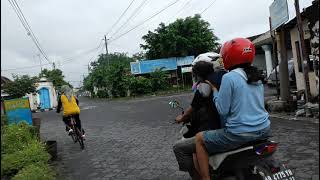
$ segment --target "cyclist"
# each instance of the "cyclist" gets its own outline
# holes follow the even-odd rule
[[[70,118],[73,116],[75,120],[76,124],[76,126],[80,131],[82,128],[83,135],[81,136],[85,137],[84,130],[83,130],[81,125],[81,121],[79,117],[80,113],[79,102],[77,98],[75,96],[72,89],[67,85],[63,85],[61,88],[61,95],[58,100],[58,106],[56,112],[59,113],[60,113],[62,107],[63,109],[63,122],[64,122],[66,126],[66,131],[68,132],[69,136],[73,131],[70,127]]]

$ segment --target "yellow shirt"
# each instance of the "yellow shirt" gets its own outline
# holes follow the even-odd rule
[[[71,101],[70,103],[68,99],[65,95],[62,95],[61,98],[61,100],[63,108],[63,115],[66,116],[77,114],[80,114],[80,109],[76,102],[76,100],[74,96],[72,96]]]

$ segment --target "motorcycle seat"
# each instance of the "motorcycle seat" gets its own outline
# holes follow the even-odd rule
[[[235,149],[238,149],[243,148],[248,146],[252,146],[264,143],[268,141],[268,138],[264,138],[266,139],[260,139],[253,141],[248,142],[244,144],[237,148]]]
[[[217,170],[222,162],[223,162],[225,158],[226,158],[230,155],[238,153],[244,151],[248,150],[253,149],[255,145],[261,144],[267,142],[268,142],[268,138],[264,138],[266,139],[260,139],[255,141],[251,141],[247,143],[242,145],[243,146],[238,147],[235,149],[229,151],[216,154],[211,155],[209,158],[209,163],[213,169],[213,170]]]

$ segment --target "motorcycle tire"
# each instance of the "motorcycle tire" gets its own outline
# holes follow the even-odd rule
[[[236,180],[238,179],[234,176],[230,177],[226,177],[221,179],[222,180]]]
[[[256,165],[253,170],[253,172],[252,172],[248,175],[248,177],[249,175],[248,180],[265,180],[266,175],[267,176],[271,176],[272,174],[272,172],[271,172],[266,168],[260,165]]]

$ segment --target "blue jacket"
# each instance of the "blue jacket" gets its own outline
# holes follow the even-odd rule
[[[247,84],[247,78],[246,73],[240,68],[233,70],[223,76],[221,85],[219,91],[213,91],[213,100],[220,115],[222,120],[222,125],[224,125],[230,132],[235,134],[240,133],[251,132],[261,130],[270,126],[269,113],[265,110],[264,103],[264,89],[263,85],[260,81],[254,84]]]

